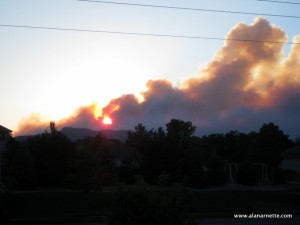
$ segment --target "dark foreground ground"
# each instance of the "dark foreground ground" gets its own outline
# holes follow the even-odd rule
[[[190,205],[189,211],[190,215],[199,219],[199,224],[265,224],[300,224],[300,189],[297,185],[276,187],[272,186],[249,187],[237,186],[233,186],[217,188],[210,188],[203,190],[186,190]],[[106,190],[95,192],[88,192],[64,190],[51,190],[16,192],[10,192],[5,195],[5,210],[10,224],[63,224],[67,223],[80,224],[104,224],[105,218],[104,217],[107,205],[114,194],[114,189],[106,189]],[[270,219],[266,220],[260,219],[234,219],[233,215],[238,213],[245,214],[253,213],[284,214],[292,214],[294,219]],[[167,192],[174,191],[174,188],[152,188],[148,187],[146,192]]]
[[[251,225],[299,225],[300,223],[300,217],[298,216],[297,216],[292,219],[286,220],[274,220],[270,219],[260,220],[247,220],[228,218],[211,218],[199,220],[198,224],[201,225]],[[74,222],[76,223],[60,223],[55,225],[105,225],[105,223],[98,222],[82,223],[78,223]],[[37,224],[40,225],[47,225],[45,224]]]

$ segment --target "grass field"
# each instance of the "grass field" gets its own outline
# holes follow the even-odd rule
[[[115,191],[84,192],[76,191],[29,191],[27,192],[18,192],[10,193],[5,197],[6,207],[10,219],[27,218],[40,218],[63,217],[78,217],[103,216],[108,205]],[[190,208],[189,212],[205,216],[216,216],[220,214],[231,215],[235,213],[250,213],[254,212],[275,213],[291,213],[300,212],[300,190],[288,189],[290,190],[269,191],[271,190],[209,190],[197,191],[189,190],[185,192],[190,204]],[[161,190],[147,190],[148,194],[155,193],[174,192],[174,190]]]

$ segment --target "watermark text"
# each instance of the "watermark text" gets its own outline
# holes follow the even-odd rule
[[[251,213],[249,214],[234,214],[234,218],[237,219],[292,219],[293,217],[293,215],[291,214],[263,214]]]

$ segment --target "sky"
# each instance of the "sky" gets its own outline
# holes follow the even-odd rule
[[[185,10],[102,3],[93,1],[61,0],[0,0],[0,112],[0,124],[14,131],[13,135],[30,134],[45,131],[50,121],[55,121],[59,129],[65,126],[82,127],[94,129],[132,129],[139,123],[144,123],[149,129],[165,125],[172,117],[193,122],[199,135],[236,130],[247,132],[259,129],[263,123],[273,122],[292,137],[300,136],[300,97],[300,44],[287,44],[300,42],[299,12],[300,2],[293,0],[296,4],[285,4],[268,1],[246,0],[213,0],[209,1],[195,0],[120,0],[116,2],[240,12],[250,12],[255,14],[223,13],[213,11]],[[12,25],[102,31],[161,34],[177,36],[212,37],[220,40],[211,40],[197,38],[161,37],[156,36],[113,34],[98,32],[86,32],[10,27],[2,25]],[[222,40],[227,38],[239,39],[276,41],[286,43],[252,42]],[[102,119],[110,117],[112,124],[103,124]]]

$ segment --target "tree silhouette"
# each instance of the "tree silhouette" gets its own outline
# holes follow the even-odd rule
[[[74,146],[72,142],[62,133],[57,131],[54,122],[50,122],[50,127],[51,133],[45,132],[41,134],[35,136],[28,139],[25,144],[31,152],[34,158],[34,166],[37,176],[38,183],[43,186],[57,186],[62,184],[64,180],[67,173],[67,162],[73,157],[74,153]]]
[[[144,125],[140,124],[139,124],[135,126],[134,131],[130,131],[128,132],[128,136],[126,141],[126,145],[127,144],[133,147],[140,148],[144,145],[147,140],[149,140],[153,134],[153,132],[152,131],[148,131]]]
[[[114,162],[109,152],[107,145],[108,140],[99,134],[94,137],[87,137],[81,140],[77,141],[76,145],[75,156],[68,163],[68,172],[66,181],[67,181],[68,186],[85,190],[94,189],[100,189],[104,185],[111,185],[115,184],[117,179],[116,175],[114,171]]]
[[[182,180],[187,169],[186,166],[189,152],[188,150],[192,143],[192,136],[197,128],[193,126],[191,122],[187,122],[176,119],[172,119],[166,125],[167,134],[161,127],[156,130],[152,130],[148,131],[141,123],[137,125],[134,132],[129,132],[126,143],[137,148],[138,156],[140,156],[139,160],[141,173],[146,180],[151,183],[161,183],[161,177],[169,177],[168,182],[164,182],[162,183],[174,182],[178,182]]]
[[[260,129],[258,133],[257,137],[254,143],[253,156],[253,161],[265,163],[271,166],[278,166],[280,162],[281,156],[282,151],[283,151],[292,145],[292,143],[289,139],[288,135],[284,134],[282,130],[280,130],[278,126],[273,123],[267,123],[269,124],[264,123]]]
[[[58,132],[54,121],[51,121],[50,124],[50,133],[53,135],[57,134],[57,132]]]
[[[166,124],[167,132],[167,136],[173,140],[177,142],[183,141],[190,138],[194,133],[196,129],[196,127],[191,124],[193,123],[189,121],[187,122],[177,119],[171,119],[169,123]]]
[[[36,184],[36,174],[34,170],[34,164],[33,157],[31,153],[27,148],[23,147],[17,149],[14,155],[14,157],[10,164],[9,171],[8,169],[9,176],[8,183],[8,187],[14,189],[25,189],[23,190],[35,188]]]

